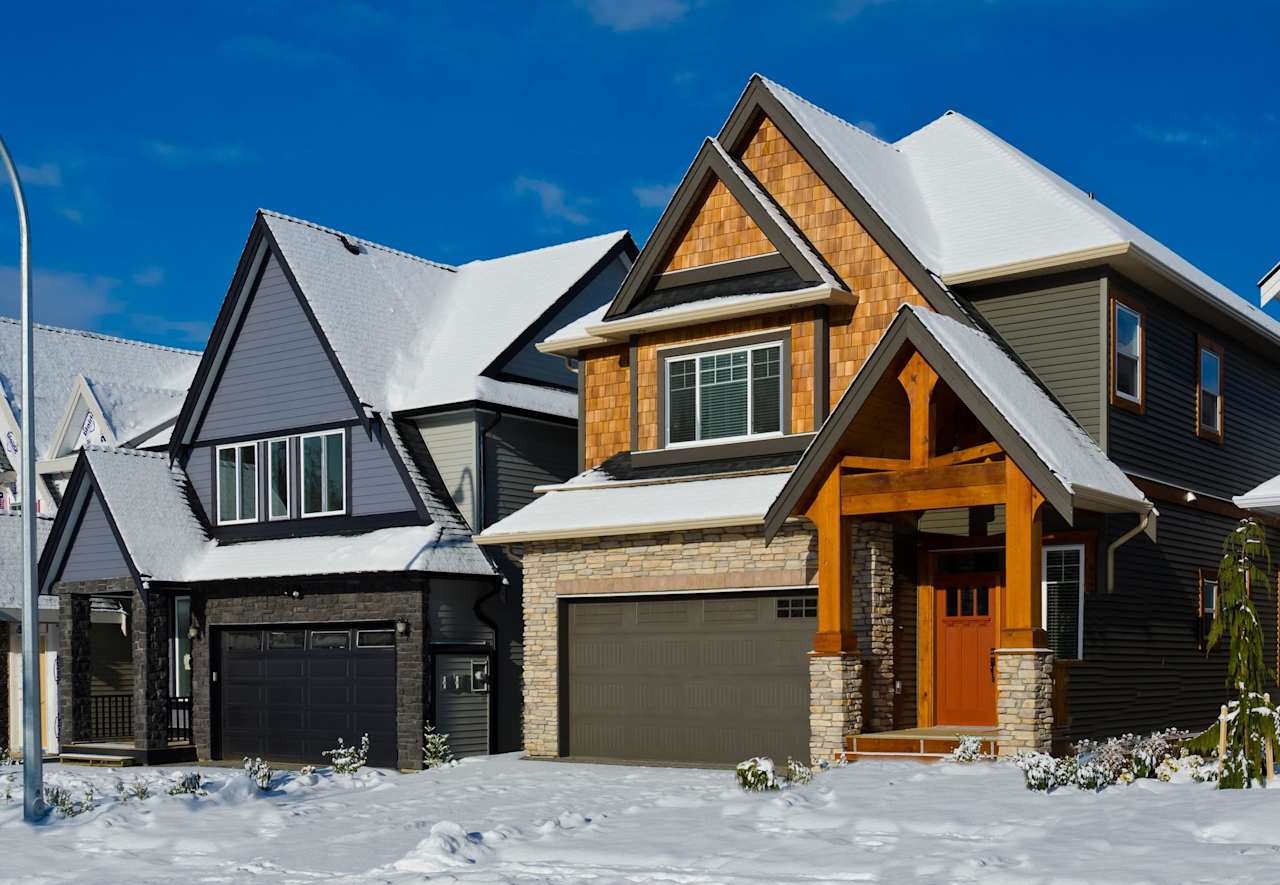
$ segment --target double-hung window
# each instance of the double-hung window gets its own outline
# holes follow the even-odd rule
[[[1217,613],[1217,607],[1219,584],[1216,570],[1201,569],[1198,576],[1199,584],[1197,621],[1198,647],[1203,650],[1208,646],[1208,637]]]
[[[1197,394],[1197,434],[1201,437],[1221,442],[1223,437],[1223,395],[1222,391],[1223,371],[1223,353],[1220,346],[1204,338],[1198,338],[1197,345],[1198,371]]]
[[[218,447],[216,451],[217,504],[218,522],[224,525],[257,521],[258,497],[257,446],[256,441]]]
[[[267,479],[268,519],[273,520],[289,519],[291,511],[293,482],[290,474],[289,445],[289,438],[280,438],[267,441],[267,458],[268,462]]]
[[[1049,645],[1058,660],[1074,660],[1083,658],[1083,636],[1085,573],[1085,547],[1081,544],[1045,546],[1042,555],[1042,615]]]
[[[669,358],[665,361],[666,381],[666,441],[669,446],[706,441],[728,441],[745,438],[781,434],[783,427],[784,388],[783,345],[778,340],[767,343]]]
[[[346,480],[345,431],[338,430],[300,436],[301,454],[301,513],[303,517],[325,516],[344,513],[346,508],[345,496]]]
[[[1135,308],[1116,299],[1112,304],[1112,384],[1113,402],[1118,405],[1140,409],[1143,403],[1145,344],[1144,315]]]

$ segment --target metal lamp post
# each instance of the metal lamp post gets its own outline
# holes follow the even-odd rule
[[[37,541],[34,421],[33,334],[31,311],[31,278],[28,215],[18,171],[2,137],[0,137],[0,155],[8,174],[18,212],[20,240],[21,332],[21,466],[20,470],[21,504],[23,613],[22,618],[24,814],[25,820],[32,821],[43,816],[45,809],[43,798],[40,682],[38,676],[39,656],[38,589],[36,579]]]

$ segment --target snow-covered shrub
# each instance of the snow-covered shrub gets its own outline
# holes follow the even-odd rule
[[[1049,753],[1027,752],[1017,755],[1014,761],[1018,768],[1023,772],[1027,789],[1035,791],[1048,792],[1061,784],[1058,777],[1066,771],[1060,771],[1059,760],[1054,759]]]
[[[267,762],[259,758],[252,758],[245,756],[243,762],[243,768],[247,775],[260,791],[269,791],[274,777],[274,773]]]
[[[69,790],[56,786],[49,786],[44,789],[44,800],[46,805],[63,817],[71,817],[80,815],[94,808],[96,798],[91,787],[87,789],[84,798],[80,800],[73,799]]]
[[[131,795],[138,800],[144,800],[150,797],[150,789],[148,784],[144,781],[140,779],[135,779],[129,788]]]
[[[447,765],[453,762],[454,758],[448,743],[448,734],[436,732],[434,726],[429,722],[425,724],[424,732],[423,763],[425,768],[429,769]]]
[[[959,742],[958,746],[946,757],[948,761],[961,764],[967,764],[992,758],[983,751],[983,739],[976,735],[957,735]]]
[[[791,757],[788,757],[785,773],[785,776],[788,786],[803,785],[810,783],[814,775],[813,769],[809,766]]]
[[[737,781],[742,789],[749,792],[761,792],[779,790],[782,786],[776,774],[773,761],[770,757],[763,756],[752,758],[738,764],[736,771]]]
[[[1116,783],[1123,772],[1117,773],[1102,762],[1089,760],[1081,762],[1077,759],[1074,782],[1079,789],[1097,792]]]
[[[304,777],[308,777],[315,774],[317,770],[317,766],[313,765],[303,765],[299,771],[299,774]]]
[[[369,738],[367,733],[362,736],[359,745],[345,746],[343,739],[338,737],[338,747],[330,750],[323,751],[322,755],[330,760],[331,768],[338,774],[355,774],[366,765],[369,748]]]
[[[192,771],[182,775],[168,788],[167,792],[169,796],[186,795],[204,796],[208,794],[203,788],[202,778],[198,771]]]

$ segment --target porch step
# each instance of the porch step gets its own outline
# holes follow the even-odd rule
[[[839,755],[843,761],[850,763],[861,761],[910,761],[928,764],[939,762],[946,758],[946,754],[896,753],[874,753],[845,751]]]
[[[933,729],[911,729],[897,732],[851,735],[846,736],[844,758],[848,761],[873,758],[914,759],[921,761],[935,761],[943,758],[960,746],[961,735]],[[999,742],[993,737],[981,736],[983,754],[996,755]]]
[[[133,757],[90,753],[61,753],[58,760],[63,764],[111,767],[127,767],[139,765],[138,760]]]

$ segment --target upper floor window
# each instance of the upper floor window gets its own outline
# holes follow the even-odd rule
[[[1140,409],[1144,400],[1145,316],[1135,307],[1114,299],[1112,310],[1112,400],[1114,404]]]
[[[267,483],[268,503],[268,519],[273,520],[286,519],[290,517],[292,502],[292,480],[289,468],[289,438],[280,438],[267,441],[268,475]]]
[[[218,447],[216,451],[217,502],[218,522],[223,525],[257,521],[257,442],[250,442]]]
[[[783,345],[780,341],[667,358],[666,363],[666,438],[668,446],[708,441],[731,441],[743,438],[780,434],[783,429],[785,379]]]
[[[1198,338],[1197,429],[1198,436],[1221,442],[1223,437],[1223,406],[1222,383],[1223,357],[1222,347],[1204,338]]]
[[[345,448],[345,431],[339,430],[305,435],[301,437],[301,512],[304,517],[333,515],[345,512],[346,465]]]

